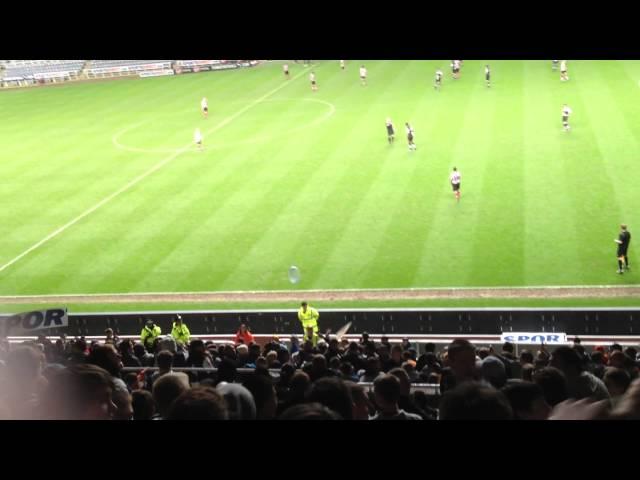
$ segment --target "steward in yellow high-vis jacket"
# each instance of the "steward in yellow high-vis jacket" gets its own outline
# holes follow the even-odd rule
[[[317,344],[319,327],[318,326],[319,312],[314,308],[308,306],[307,302],[302,302],[301,307],[298,312],[298,316],[303,328],[303,340],[306,341],[311,340],[314,346]]]

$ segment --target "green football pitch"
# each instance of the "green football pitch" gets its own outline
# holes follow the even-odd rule
[[[632,240],[629,253],[632,272],[616,275],[615,243],[622,221],[635,233],[640,205],[640,62],[569,61],[569,82],[561,82],[550,61],[491,61],[492,87],[484,82],[484,61],[464,61],[460,80],[452,80],[448,61],[350,61],[342,72],[337,61],[322,61],[309,68],[290,62],[291,79],[284,79],[281,62],[270,62],[254,68],[160,78],[115,80],[0,91],[0,296],[19,295],[448,287],[639,285],[634,264],[638,249]],[[462,200],[456,203],[448,179],[454,165],[462,174]],[[572,107],[571,132],[562,131],[561,110],[564,103]],[[404,123],[414,127],[417,151],[408,151]],[[396,142],[388,145],[385,126],[387,116],[396,124]],[[299,267],[302,277],[297,285],[290,284],[286,274],[291,264]],[[205,135],[203,152],[192,144],[196,127]],[[445,72],[441,92],[432,87],[436,68]],[[368,86],[360,85],[358,68],[364,62],[368,70]],[[209,119],[202,118],[199,101],[205,95],[209,102]],[[308,76],[314,69],[320,90],[312,93]]]

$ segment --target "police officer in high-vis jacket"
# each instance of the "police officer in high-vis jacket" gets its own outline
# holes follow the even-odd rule
[[[177,343],[186,346],[189,344],[190,336],[190,332],[187,326],[183,322],[181,315],[178,314],[173,324],[171,335]]]

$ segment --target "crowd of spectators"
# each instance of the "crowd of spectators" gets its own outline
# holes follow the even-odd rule
[[[140,342],[119,338],[108,328],[102,341],[87,342],[84,338],[67,339],[64,335],[54,341],[45,337],[20,344],[0,343],[0,419],[218,420],[414,420],[418,421],[463,420],[640,419],[640,389],[638,351],[615,344],[587,351],[576,338],[574,345],[520,350],[518,357],[512,344],[506,343],[498,351],[458,339],[441,349],[427,343],[421,351],[407,339],[395,344],[383,336],[377,343],[365,332],[358,341],[349,341],[328,335],[315,343],[292,337],[285,342],[275,336],[264,345],[258,345],[245,324],[240,328],[233,344],[191,339],[188,331],[179,326],[177,335],[143,335]],[[439,395],[431,395],[411,386],[424,383],[439,385]],[[156,331],[153,324],[144,327]]]

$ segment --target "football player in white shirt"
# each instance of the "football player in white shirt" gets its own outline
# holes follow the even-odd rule
[[[435,75],[434,88],[438,90],[439,91],[441,87],[442,77],[443,77],[443,73],[439,68],[437,71],[436,69]]]
[[[395,133],[393,124],[390,118],[386,118],[386,127],[388,138],[389,145],[390,143],[391,145],[394,141],[394,137]]]
[[[203,137],[201,132],[199,128],[196,128],[194,134],[194,142],[197,146],[199,150],[202,150],[203,146]]]
[[[561,80],[562,81],[568,81],[569,79],[567,72],[567,67],[566,60],[562,60],[560,64]]]
[[[451,65],[452,69],[453,77],[454,79],[458,79],[460,76],[460,60],[453,60]]]
[[[488,87],[490,87],[490,77],[491,73],[490,70],[490,66],[487,64],[485,67],[485,78],[487,86]]]
[[[285,77],[285,78],[289,79],[290,77],[289,68],[288,64],[284,64],[283,66],[283,70]]]
[[[405,125],[406,126],[407,138],[409,147],[409,151],[416,150],[416,146],[414,142],[414,131],[413,129],[407,121]]]
[[[201,107],[202,113],[205,119],[208,118],[208,101],[206,97],[203,97],[201,101]]]
[[[570,107],[566,104],[563,106],[562,113],[562,121],[563,123],[564,131],[568,131],[570,130],[569,119],[570,114],[571,116],[572,111]]]
[[[344,60],[340,60],[340,67],[343,71],[345,68],[345,62]]]
[[[312,71],[309,78],[310,78],[311,86],[312,91],[317,91],[318,89],[316,81],[316,77],[314,72]]]
[[[366,86],[367,70],[364,65],[362,65],[359,70],[360,76],[361,81],[363,86]]]
[[[458,202],[460,201],[460,190],[461,176],[456,167],[454,167],[452,172],[450,176],[450,181],[455,197]]]

